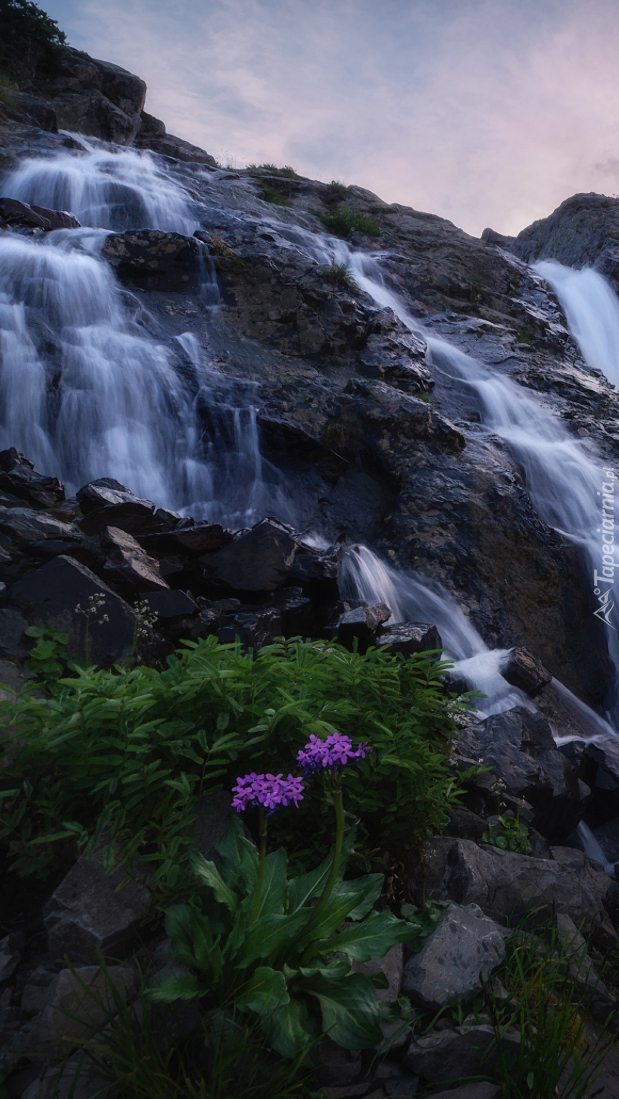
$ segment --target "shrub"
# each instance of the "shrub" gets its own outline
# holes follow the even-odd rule
[[[264,200],[273,204],[281,206],[290,206],[290,202],[282,192],[275,187],[264,184],[262,190],[262,196]]]
[[[248,171],[280,176],[285,178],[289,178],[298,180],[302,178],[296,172],[289,164],[281,168],[271,163],[266,163],[258,165],[252,163],[248,165]]]
[[[338,283],[350,288],[356,285],[350,271],[350,266],[346,263],[335,264],[334,263],[329,266],[323,267],[322,272],[324,278],[331,282]]]
[[[352,653],[333,643],[293,641],[264,647],[256,657],[236,644],[223,645],[211,636],[197,643],[186,642],[162,672],[143,666],[105,670],[74,667],[74,676],[57,681],[52,698],[37,698],[28,693],[0,706],[3,724],[12,731],[0,750],[5,760],[0,779],[0,842],[8,851],[12,865],[20,873],[48,874],[70,846],[96,845],[105,831],[109,862],[130,860],[139,854],[157,864],[154,880],[178,891],[191,846],[191,826],[196,817],[198,800],[207,790],[231,786],[239,772],[268,769],[270,760],[288,746],[292,756],[310,734],[325,736],[336,730],[373,742],[373,763],[365,760],[343,781],[348,805],[361,822],[361,837],[379,836],[383,847],[413,844],[427,829],[440,830],[459,791],[448,760],[456,700],[445,694],[440,678],[442,667],[425,654],[408,659],[382,652]],[[306,798],[292,823],[283,811],[277,835],[303,859],[323,854],[331,844],[324,825],[324,799],[318,789]]]
[[[9,75],[13,76],[17,73],[24,76],[28,69],[32,73],[40,61],[45,61],[53,52],[55,48],[65,43],[66,39],[64,33],[59,30],[57,22],[49,17],[43,10],[29,0],[0,0],[0,24],[2,31],[0,38],[0,67],[8,69]]]
[[[331,234],[345,239],[351,231],[358,231],[375,237],[380,235],[380,227],[375,218],[363,214],[346,206],[341,205],[329,214],[320,214],[320,219]]]

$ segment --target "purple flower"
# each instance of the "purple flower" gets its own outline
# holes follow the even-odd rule
[[[232,805],[239,813],[249,807],[261,806],[268,810],[268,816],[280,806],[287,806],[292,802],[298,807],[299,801],[303,799],[303,782],[301,777],[293,777],[290,773],[285,780],[282,774],[274,775],[269,773],[260,775],[253,772],[237,779],[237,784],[232,791],[234,795]]]
[[[366,743],[361,743],[353,750],[352,739],[347,735],[336,732],[327,737],[324,741],[312,734],[308,743],[298,752],[297,761],[307,775],[322,768],[328,768],[333,772],[351,761],[364,758],[372,748]]]

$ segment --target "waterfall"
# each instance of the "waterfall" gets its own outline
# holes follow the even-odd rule
[[[598,272],[591,268],[576,270],[562,265],[555,261],[543,261],[534,265],[535,269],[553,289],[564,311],[570,332],[577,342],[584,358],[590,367],[601,371],[614,386],[619,386],[619,300],[607,280]]]
[[[60,476],[70,493],[94,477],[114,477],[139,494],[172,509],[240,527],[256,521],[269,511],[291,518],[291,508],[281,474],[261,457],[255,405],[255,387],[221,376],[208,361],[205,351],[190,332],[165,341],[155,331],[137,296],[123,290],[110,266],[100,256],[100,247],[110,229],[145,226],[191,234],[196,224],[189,195],[148,154],[88,144],[85,154],[63,153],[52,159],[27,159],[6,179],[3,190],[10,196],[52,208],[69,208],[85,225],[81,230],[58,230],[41,239],[5,233],[0,237],[0,447],[18,446],[44,474]],[[201,298],[205,307],[218,297],[215,278]]]
[[[92,139],[88,141],[78,134],[72,136],[84,146],[84,151],[77,156],[71,151],[62,152],[51,158],[27,158],[4,180],[3,191],[7,196],[50,209],[71,211],[82,225],[120,232],[130,229],[146,228],[177,232],[190,237],[199,226],[196,204],[178,179],[163,169],[159,160],[147,152],[110,146]]]

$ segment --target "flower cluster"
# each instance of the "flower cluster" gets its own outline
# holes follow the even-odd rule
[[[346,735],[335,732],[324,740],[320,739],[312,734],[308,743],[297,753],[297,761],[306,775],[325,768],[335,771],[349,762],[364,758],[372,748],[366,743],[361,743],[353,750],[352,739]]]
[[[301,777],[293,777],[290,773],[285,780],[282,774],[274,775],[269,773],[260,775],[253,772],[237,779],[237,784],[232,791],[234,795],[232,805],[239,813],[249,807],[261,806],[268,810],[268,816],[280,806],[286,806],[293,802],[297,808],[299,801],[303,799],[304,786]]]

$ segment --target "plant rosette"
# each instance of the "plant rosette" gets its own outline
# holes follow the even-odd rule
[[[150,993],[156,1002],[203,997],[207,1008],[229,1004],[256,1015],[269,1044],[284,1057],[293,1058],[308,1048],[322,1032],[347,1049],[371,1048],[383,1039],[379,1021],[390,1008],[378,1002],[376,989],[388,987],[383,973],[368,976],[352,971],[353,964],[383,957],[391,947],[415,936],[416,929],[390,912],[371,910],[382,889],[383,874],[367,874],[349,882],[342,879],[355,837],[352,829],[345,838],[341,790],[332,787],[331,794],[336,812],[336,842],[329,856],[316,869],[289,880],[286,853],[282,848],[266,855],[266,819],[281,805],[298,804],[304,789],[301,778],[252,774],[239,779],[234,793],[237,811],[256,804],[260,812],[260,851],[245,835],[239,818],[234,818],[218,846],[219,866],[194,853],[193,868],[203,887],[200,904],[172,906],[166,914],[166,930],[171,939],[173,956],[194,971],[191,975],[170,978]],[[368,753],[367,744],[353,750],[350,738],[335,734],[321,742],[314,737],[298,755],[298,761],[312,773],[321,770],[334,785],[340,768]]]

